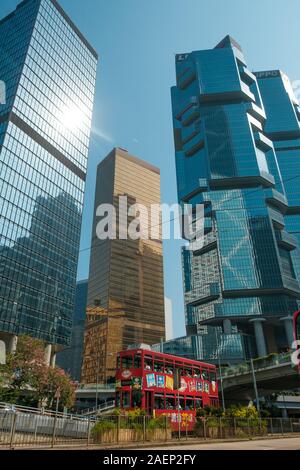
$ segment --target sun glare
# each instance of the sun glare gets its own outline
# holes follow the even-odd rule
[[[60,118],[61,124],[66,128],[70,130],[74,130],[80,127],[83,122],[84,118],[84,114],[83,113],[78,107],[74,106],[70,107],[66,107],[62,110]]]

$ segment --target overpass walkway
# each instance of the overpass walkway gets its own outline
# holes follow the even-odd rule
[[[284,353],[282,354],[275,354],[264,358],[260,358],[253,360],[253,367],[259,395],[261,397],[284,390],[292,390],[300,388],[300,375],[298,369],[291,361],[291,353]],[[221,369],[221,373],[219,377],[222,381],[223,389],[226,402],[238,402],[247,401],[255,399],[255,395],[253,383],[253,373],[251,363],[246,363],[232,366]]]

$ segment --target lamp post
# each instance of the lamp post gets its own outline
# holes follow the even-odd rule
[[[225,402],[224,392],[223,387],[223,381],[221,364],[221,360],[219,351],[219,347],[217,334],[217,330],[215,329],[216,347],[217,347],[218,361],[219,372],[220,384],[222,400],[222,407],[224,412],[226,411]]]
[[[97,414],[98,404],[98,391],[99,377],[100,359],[100,354],[98,354],[97,363],[96,381],[96,389],[95,402],[95,406],[96,412]]]
[[[97,361],[97,365],[96,384],[96,397],[95,402],[96,412],[98,408],[98,392],[99,378],[100,360],[100,352],[99,350]],[[106,374],[105,372],[104,386],[107,390],[107,379]],[[112,356],[114,355],[112,353],[108,353],[105,357]],[[103,367],[104,365],[104,356],[103,358]]]
[[[254,366],[252,357],[250,360],[252,375],[253,379],[253,383],[256,400],[256,406],[259,417],[260,418],[261,418],[260,405],[258,393],[256,378]]]

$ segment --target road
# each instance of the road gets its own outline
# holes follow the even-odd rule
[[[169,451],[174,450],[174,451],[179,450],[185,451],[194,450],[296,450],[300,451],[300,437],[295,438],[287,438],[255,440],[238,442],[228,442],[205,444],[182,445],[170,446],[166,446],[165,450]],[[161,450],[161,447],[154,447],[150,450]]]

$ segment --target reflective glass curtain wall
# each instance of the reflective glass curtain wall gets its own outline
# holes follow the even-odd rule
[[[285,216],[285,222],[287,230],[296,238],[300,247],[300,147],[300,108],[291,83],[288,77],[281,70],[273,70],[255,73],[264,103],[267,115],[267,119],[265,127],[265,131],[269,138],[272,139],[276,153],[279,166],[283,178],[288,205]],[[291,253],[294,271],[299,282],[300,280],[300,264],[299,247]]]
[[[228,35],[214,49],[176,55],[177,85],[172,88],[172,100],[178,194],[179,201],[194,204],[205,204],[205,232],[203,248],[195,250],[183,249],[182,257],[183,261],[186,323],[187,334],[191,336],[195,358],[218,361],[219,356],[224,363],[242,361],[248,355],[264,356],[269,352],[280,351],[290,345],[291,322],[287,315],[295,310],[300,293],[293,256],[297,249],[297,240],[287,230],[287,222],[284,216],[288,209],[288,201],[281,167],[271,139],[266,131],[266,112],[255,75],[248,69],[240,46]]]
[[[70,340],[75,297],[77,262],[79,247],[82,210],[97,63],[97,54],[55,0],[25,0],[7,17],[0,22],[0,78],[6,83],[6,104],[0,107],[0,261],[0,331],[5,340],[5,335],[29,334],[51,344],[68,345]]]
[[[159,169],[117,147],[98,165],[97,174],[89,278],[88,284],[87,317],[85,330],[84,351],[81,380],[84,383],[109,382],[115,379],[116,356],[118,352],[126,349],[129,345],[143,343],[151,345],[165,338],[164,294],[163,273],[163,257],[160,225],[154,239],[150,231],[146,235],[146,227],[142,227],[143,237],[135,239],[129,236],[124,238],[121,233],[127,230],[131,222],[135,224],[133,215],[145,208],[148,219],[148,227],[151,227],[151,209],[160,205],[160,173]],[[105,238],[100,240],[97,235],[97,227],[101,220],[97,210],[101,204],[112,204],[116,211],[116,239]],[[118,215],[124,206],[119,197],[127,198],[127,209],[122,215]],[[132,212],[126,217],[127,210]],[[140,208],[136,213],[137,204]],[[156,213],[159,221],[160,214]]]

